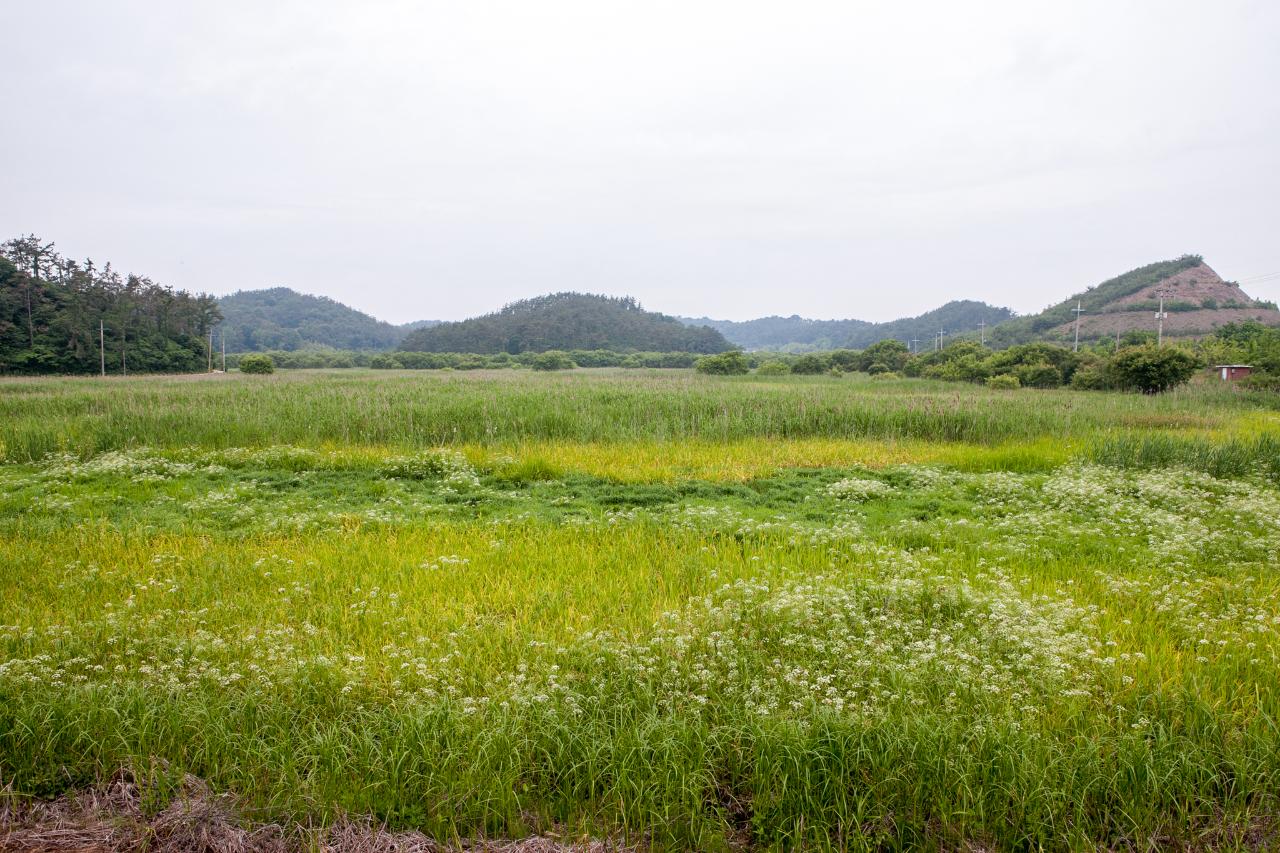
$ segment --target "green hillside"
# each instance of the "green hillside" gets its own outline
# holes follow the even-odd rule
[[[751,351],[804,351],[837,348],[856,333],[876,325],[869,322],[855,319],[819,320],[793,315],[787,317],[775,315],[744,321],[718,320],[707,318],[681,318],[686,324],[707,326],[716,330],[732,343]]]
[[[1145,265],[1103,282],[1050,307],[1037,314],[1014,318],[1000,324],[989,333],[988,340],[996,347],[1009,346],[1041,339],[1048,330],[1073,321],[1077,301],[1086,313],[1097,314],[1113,303],[1204,262],[1201,255],[1184,255],[1179,258]]]
[[[219,306],[224,318],[222,326],[228,350],[238,352],[273,350],[294,350],[317,345],[352,350],[387,350],[395,348],[415,324],[397,326],[381,321],[329,298],[302,294],[285,287],[239,292],[219,299]]]
[[[914,339],[927,343],[942,329],[949,335],[954,333],[977,330],[980,323],[986,323],[987,327],[1006,321],[1015,316],[1010,309],[972,300],[956,300],[918,316],[877,324],[870,329],[862,330],[850,336],[843,344],[846,348],[861,349],[881,340],[892,339],[908,342]]]
[[[733,345],[715,330],[704,326],[688,326],[675,318],[642,309],[634,299],[566,292],[515,302],[494,313],[458,322],[445,323],[412,332],[401,342],[400,350],[424,352],[513,353],[579,349],[583,350],[646,351],[715,353],[731,349]]]
[[[748,350],[759,351],[767,350],[800,352],[842,348],[862,349],[880,340],[895,339],[907,342],[914,338],[924,341],[932,340],[941,327],[949,331],[976,329],[981,321],[990,326],[1012,318],[1014,313],[1006,308],[971,300],[957,300],[918,316],[881,323],[853,319],[833,320],[815,320],[793,315],[789,317],[772,316],[746,321],[699,319],[685,319],[685,323],[706,325],[719,331],[731,342]]]

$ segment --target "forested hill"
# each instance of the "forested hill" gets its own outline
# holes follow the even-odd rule
[[[513,303],[494,313],[458,322],[450,322],[412,332],[401,342],[400,350],[424,352],[515,353],[554,350],[584,350],[645,351],[715,353],[731,349],[733,345],[712,328],[687,325],[672,317],[644,310],[631,298],[618,298],[578,293],[558,293]]]
[[[1197,255],[1188,254],[1175,259],[1144,265],[1082,291],[1038,313],[1009,320],[992,331],[988,338],[993,345],[1003,347],[1038,340],[1066,342],[1074,338],[1076,306],[1081,307],[1080,334],[1082,340],[1110,338],[1129,333],[1155,334],[1155,315],[1163,295],[1166,314],[1162,327],[1165,336],[1202,336],[1231,323],[1255,321],[1268,325],[1280,325],[1280,314],[1272,304],[1252,299],[1236,283],[1225,281]]]
[[[98,373],[104,366],[107,373],[190,372],[206,369],[208,356],[208,331],[220,318],[214,296],[177,291],[137,274],[121,275],[108,264],[100,266],[91,261],[78,262],[61,256],[53,247],[32,234],[0,244],[0,373]]]
[[[396,326],[379,320],[327,297],[302,294],[285,287],[240,292],[219,299],[219,304],[224,320],[220,331],[225,334],[228,350],[235,352],[270,350],[294,350],[317,345],[350,350],[393,350],[413,328],[432,325],[432,321]]]
[[[927,343],[941,330],[949,335],[967,332],[978,332],[981,323],[987,328],[1011,319],[1015,315],[1009,308],[993,306],[981,301],[965,300],[956,300],[918,316],[877,324],[871,329],[851,337],[844,345],[849,348],[861,349],[879,340],[894,339],[908,342],[914,339]]]
[[[881,323],[852,319],[840,320],[812,320],[793,315],[789,317],[773,316],[747,321],[726,321],[703,318],[685,319],[686,323],[707,325],[719,331],[731,342],[749,350],[806,351],[840,348],[861,349],[880,340],[895,339],[907,342],[914,338],[929,342],[941,327],[949,332],[976,329],[981,321],[990,326],[1013,317],[1013,312],[1006,308],[993,306],[978,301],[961,300],[950,302],[939,308],[918,316]]]

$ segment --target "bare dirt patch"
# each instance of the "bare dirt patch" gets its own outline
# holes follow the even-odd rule
[[[1108,307],[1119,307],[1146,303],[1156,301],[1162,293],[1167,301],[1186,301],[1199,304],[1206,299],[1214,299],[1220,304],[1235,302],[1245,304],[1253,301],[1237,284],[1224,281],[1208,264],[1201,264],[1179,272],[1141,290],[1112,302]]]
[[[1280,311],[1263,308],[1247,308],[1243,309],[1225,309],[1170,312],[1164,322],[1164,335],[1169,336],[1191,336],[1211,334],[1214,330],[1228,323],[1254,319],[1265,325],[1280,326]],[[1124,311],[1082,316],[1080,321],[1081,339],[1090,339],[1110,337],[1133,330],[1155,333],[1157,328],[1153,312],[1143,311]],[[1067,323],[1054,328],[1051,333],[1059,338],[1070,338],[1074,330],[1074,323]]]
[[[1201,263],[1108,304],[1098,313],[1082,315],[1080,322],[1080,334],[1083,339],[1106,338],[1134,330],[1156,332],[1154,312],[1144,307],[1157,303],[1162,294],[1167,303],[1188,303],[1199,306],[1211,299],[1210,305],[1252,307],[1213,307],[1187,311],[1170,311],[1164,322],[1164,334],[1171,336],[1191,336],[1211,334],[1214,330],[1228,323],[1255,320],[1267,325],[1280,325],[1280,311],[1251,305],[1254,300],[1235,283],[1224,281],[1209,265]],[[1074,321],[1055,327],[1050,333],[1053,337],[1070,338],[1074,333]]]

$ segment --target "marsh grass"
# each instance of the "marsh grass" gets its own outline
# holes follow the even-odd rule
[[[602,443],[702,441],[712,443],[754,439],[852,439],[989,444],[1085,436],[1114,430],[1211,430],[1231,427],[1236,415],[1258,411],[1241,396],[1203,386],[1158,396],[1031,390],[1011,394],[924,380],[877,381],[854,377],[707,377],[687,371],[624,371],[607,369],[547,375],[502,370],[469,374],[301,371],[265,377],[235,375],[177,378],[12,380],[0,382],[0,447],[9,461],[31,461],[57,451],[91,454],[132,447],[254,447],[283,444],[313,447],[385,446],[403,448],[537,442]]]
[[[1088,450],[1090,458],[1102,464],[1133,468],[1158,468],[1181,467],[1205,472],[1218,477],[1262,476],[1280,483],[1280,437],[1274,434],[1263,434],[1247,438],[1229,438],[1215,441],[1207,438],[1154,434],[1129,434],[1100,440]]]
[[[1159,844],[1243,850],[1272,843],[1280,786],[1280,494],[1264,461],[1275,448],[1269,413],[1215,392],[1158,399],[1027,391],[993,414],[987,392],[906,382],[746,381],[616,373],[562,377],[381,378],[370,387],[328,375],[127,386],[118,398],[82,381],[4,383],[10,462],[0,469],[0,783],[38,797],[91,787],[127,765],[145,779],[159,811],[188,772],[237,795],[249,820],[314,826],[359,815],[447,840],[553,832],[615,838],[663,849],[930,849],[1141,849]],[[365,444],[336,434],[390,400],[409,400],[438,420],[487,411],[495,428],[482,436],[468,420],[444,447],[417,447],[394,418]],[[198,418],[242,401],[248,432]],[[650,404],[652,422],[607,424],[593,406],[620,415]],[[836,434],[774,435],[778,424],[826,424]],[[718,398],[733,417],[702,422]],[[843,434],[869,422],[893,435]]]

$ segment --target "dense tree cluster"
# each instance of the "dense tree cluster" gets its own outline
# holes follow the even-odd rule
[[[901,341],[883,340],[863,350],[842,350],[794,355],[749,356],[759,360],[758,375],[808,374],[839,374],[853,371],[892,377],[896,375],[983,384],[995,388],[1054,388],[1067,386],[1082,390],[1130,390],[1154,393],[1182,384],[1204,363],[1205,355],[1183,346],[1158,347],[1136,335],[1134,339],[1118,349],[1103,344],[1077,352],[1056,344],[1032,343],[995,351],[975,341],[958,340],[940,349],[913,355]]]
[[[1201,356],[1183,346],[1159,347],[1151,343],[1140,343],[1115,349],[1107,345],[1076,351],[1055,344],[1031,343],[993,351],[973,341],[958,341],[941,349],[913,357],[904,366],[905,375],[945,380],[984,383],[992,387],[1018,387],[1051,388],[1067,386],[1080,390],[1128,390],[1156,393],[1186,383],[1203,363]]]
[[[1245,364],[1253,367],[1254,373],[1244,381],[1245,387],[1275,391],[1280,391],[1280,328],[1268,326],[1251,320],[1243,322],[1227,324],[1218,329],[1214,335],[1200,342],[1201,357],[1210,365],[1225,364]]]
[[[0,246],[0,372],[27,374],[64,373],[98,373],[104,361],[107,373],[142,372],[191,372],[206,368],[208,356],[208,331],[221,318],[213,296],[176,291],[137,274],[121,275],[108,264],[100,267],[91,260],[80,262],[61,256],[53,246],[32,235],[10,240]]]
[[[687,326],[675,318],[643,310],[634,299],[575,293],[559,293],[512,303],[498,312],[458,322],[445,323],[410,333],[400,345],[400,350],[421,352],[520,353],[553,350],[674,351],[697,353],[715,353],[731,349],[732,345],[718,332],[708,327]]]
[[[246,354],[239,360],[238,367],[241,372],[249,374],[270,374],[274,372],[274,362],[269,356],[260,353]]]
[[[735,350],[731,350],[718,354],[701,357],[695,364],[696,372],[713,375],[743,375],[748,373],[750,369],[750,364],[742,352]]]
[[[393,350],[412,329],[431,322],[396,326],[382,321],[326,297],[302,294],[285,287],[238,292],[220,299],[219,304],[224,320],[219,332],[225,335],[228,349],[235,352],[274,350],[290,351],[318,345],[347,350]]]

